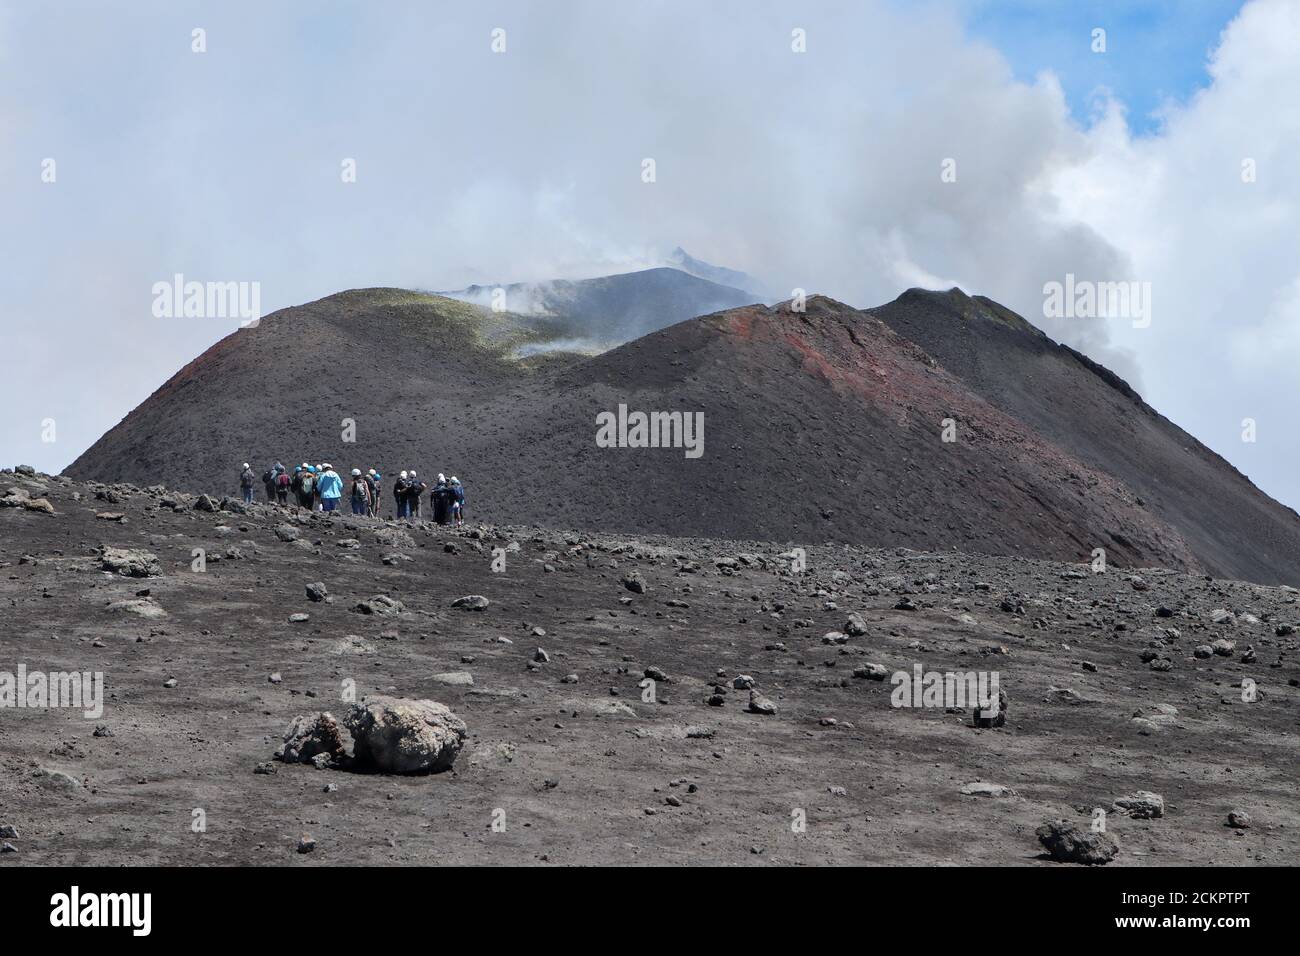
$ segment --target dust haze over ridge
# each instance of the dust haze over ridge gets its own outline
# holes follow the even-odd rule
[[[414,3],[315,11],[232,3],[184,7],[154,2],[109,12],[87,2],[8,10],[0,20],[0,46],[11,82],[0,103],[7,126],[0,155],[9,228],[0,248],[10,266],[0,280],[12,327],[5,370],[19,398],[0,430],[3,446],[51,471],[61,469],[169,376],[232,328],[218,320],[156,320],[149,311],[151,284],[179,273],[201,280],[261,281],[265,313],[345,289],[379,286],[454,289],[491,281],[532,282],[626,272],[661,263],[678,245],[702,260],[748,273],[785,298],[796,287],[871,308],[914,286],[986,294],[1111,369],[1276,497],[1294,504],[1297,453],[1285,419],[1300,390],[1283,369],[1294,352],[1296,240],[1270,211],[1295,209],[1300,188],[1275,165],[1297,148],[1295,116],[1251,111],[1259,91],[1294,78],[1300,4],[1248,3],[1211,54],[1203,93],[1171,106],[1154,133],[1132,134],[1119,101],[1101,98],[1096,116],[1073,116],[1055,75],[1021,81],[1001,51],[966,31],[964,2],[905,9],[893,4],[669,3],[615,10],[594,2],[442,9]],[[1043,284],[1066,276],[1153,282],[1154,321],[1147,331],[1109,320],[1052,321],[1042,316]],[[1245,191],[1236,170],[1247,151],[1260,158],[1260,180]],[[1213,228],[1227,217],[1259,225],[1251,237]],[[58,183],[40,183],[38,162],[58,159]],[[1240,442],[1240,421],[1259,420],[1259,444]],[[1204,227],[1179,229],[1180,216],[1203,209]],[[60,425],[56,444],[39,441],[44,418]],[[342,159],[356,159],[357,182],[340,183]],[[490,32],[506,29],[507,52],[492,54]],[[206,29],[207,52],[191,52],[190,32]],[[1109,58],[1132,56],[1115,28]],[[940,182],[943,159],[956,159],[956,182]],[[806,31],[807,53],[791,51],[794,28]],[[642,182],[641,162],[656,160],[656,182]],[[1214,145],[1215,164],[1189,161]],[[95,402],[77,395],[93,380]]]

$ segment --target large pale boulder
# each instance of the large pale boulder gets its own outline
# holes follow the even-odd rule
[[[104,546],[101,558],[103,569],[123,576],[139,578],[162,575],[162,570],[157,555],[141,549],[129,549]]]
[[[1148,791],[1138,791],[1132,794],[1116,798],[1114,802],[1115,809],[1135,819],[1150,819],[1163,817],[1165,807],[1164,800],[1161,795]]]
[[[460,750],[467,733],[467,725],[445,705],[429,700],[402,699],[375,695],[362,703],[353,704],[343,720],[354,738],[354,756],[358,765],[372,767],[383,772],[402,773],[436,772],[450,767]]]

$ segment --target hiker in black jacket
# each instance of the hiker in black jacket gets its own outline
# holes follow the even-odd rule
[[[438,473],[437,481],[430,494],[434,512],[434,519],[437,524],[442,525],[448,524],[451,498],[449,489],[444,474]]]
[[[369,507],[367,513],[371,517],[377,516],[379,506],[378,491],[378,486],[375,479],[375,473],[373,469],[369,469],[363,476],[363,480],[367,487]]]
[[[427,488],[427,484],[418,478],[416,471],[412,470],[409,475],[407,499],[408,503],[408,517],[419,520],[421,513],[421,499],[424,492]]]
[[[409,487],[409,479],[406,471],[402,471],[394,482],[393,487],[393,493],[395,501],[395,515],[399,520],[409,516],[409,501],[407,495]]]
[[[315,474],[313,469],[305,464],[296,469],[293,487],[298,506],[312,512],[314,506]]]

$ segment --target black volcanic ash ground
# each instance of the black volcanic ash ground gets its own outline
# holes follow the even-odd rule
[[[195,511],[194,496],[3,473],[0,496],[48,499],[55,513],[0,507],[0,668],[103,670],[109,699],[98,721],[65,710],[0,710],[0,824],[18,831],[0,864],[635,863],[980,863],[1050,865],[1035,830],[1064,818],[1086,835],[1094,807],[1105,808],[1118,853],[1109,865],[1292,863],[1297,851],[1297,689],[1296,591],[1157,570],[1089,574],[1086,565],[859,547],[808,547],[806,573],[793,575],[781,545],[484,526],[455,530],[322,516],[295,518],[260,504],[247,514]],[[341,708],[340,686],[351,678],[360,693],[440,700],[468,724],[469,736],[451,771],[430,776],[385,776],[278,763],[261,774],[295,715]],[[974,729],[971,714],[890,707],[890,683],[852,676],[868,664],[909,671],[916,662],[935,670],[997,670],[1011,703],[1004,728]],[[103,547],[142,549],[157,556],[159,574],[134,579],[103,571]],[[776,713],[747,712],[748,693],[730,688],[721,707],[705,704],[712,686],[746,674]],[[1139,820],[1115,811],[1115,801],[1143,790],[1163,797],[1164,816]],[[399,617],[365,616],[351,608],[382,594],[405,605]],[[643,703],[639,685],[649,667],[663,672],[656,703]],[[505,574],[491,572],[492,547],[511,545]],[[827,644],[855,613],[865,633]],[[482,612],[452,607],[470,593],[490,599]],[[1232,656],[1194,654],[1219,639],[1233,643]],[[305,589],[322,581],[334,600],[311,601]],[[194,547],[207,549],[207,571],[191,571]],[[1259,698],[1243,703],[1240,683],[1254,678]],[[191,832],[194,809],[206,812],[207,832]],[[638,594],[622,583],[635,571],[648,587]],[[1233,810],[1249,814],[1248,829],[1227,825]],[[794,812],[806,815],[806,832],[791,832]]]

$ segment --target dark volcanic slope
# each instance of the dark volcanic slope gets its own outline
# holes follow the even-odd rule
[[[955,289],[946,293],[911,290],[890,304],[869,311],[921,347],[980,396],[1078,458],[1120,480],[1142,499],[1150,513],[1178,529],[1209,572],[1264,583],[1296,583],[1300,578],[1300,516],[1263,493],[1222,458],[1151,408],[1121,379],[1074,350],[1056,343],[1017,315],[985,297],[972,298]]]
[[[756,305],[679,324],[564,370],[558,377],[559,419],[593,421],[596,413],[625,401],[633,409],[704,410],[707,453],[696,461],[675,450],[599,450],[579,428],[554,437],[566,461],[620,495],[618,512],[593,515],[597,527],[610,530],[652,527],[677,535],[706,529],[710,535],[795,541],[852,541],[1080,559],[1102,545],[1115,561],[1195,568],[1196,563],[1175,531],[1151,519],[1116,482],[1092,472],[976,396],[916,347],[861,311],[815,296],[804,314]],[[957,443],[941,442],[941,422],[950,416],[961,422]]]
[[[817,296],[804,314],[756,305],[677,324],[597,357],[555,356],[519,364],[507,356],[526,336],[510,317],[485,314],[462,303],[387,289],[340,294],[267,317],[257,328],[236,332],[184,369],[67,469],[72,476],[232,492],[239,461],[327,459],[344,468],[376,464],[389,476],[400,467],[459,474],[467,484],[472,516],[611,531],[709,535],[806,543],[839,541],[1084,560],[1094,547],[1105,547],[1112,562],[1200,569],[1179,532],[1139,505],[1131,492],[984,400],[918,348],[868,314]],[[621,403],[645,411],[704,412],[705,456],[688,460],[682,449],[597,448],[596,415]],[[940,442],[941,421],[949,416],[959,421],[957,443]],[[356,421],[356,444],[339,440],[343,419]]]

